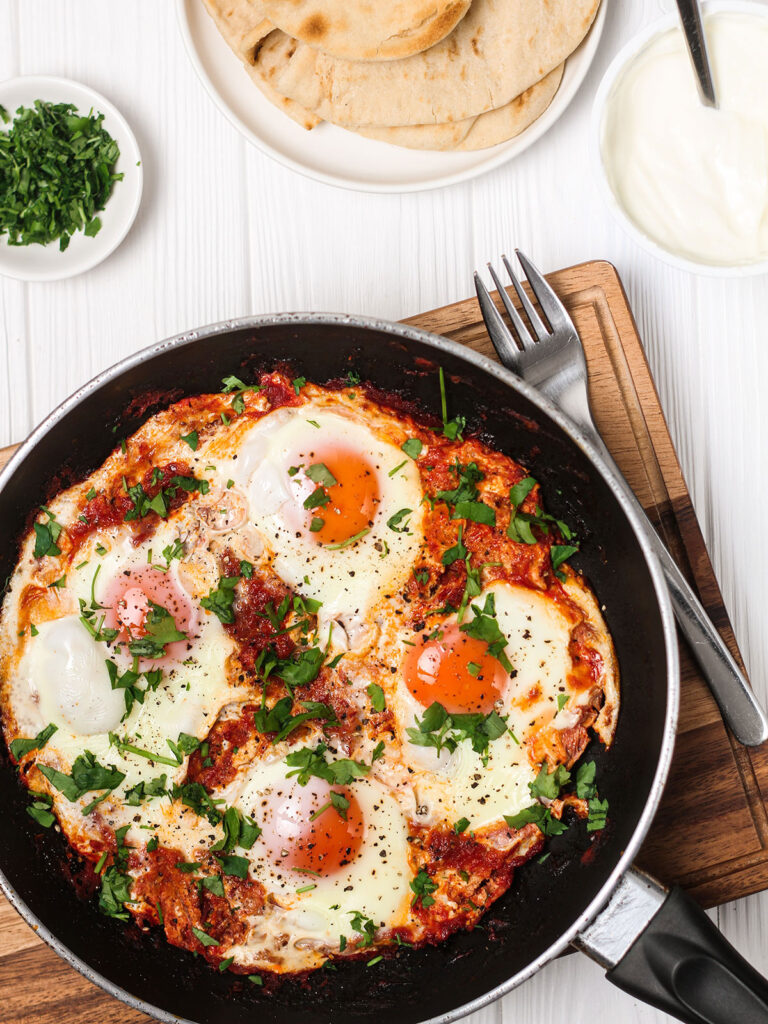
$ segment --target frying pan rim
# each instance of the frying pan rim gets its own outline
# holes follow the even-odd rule
[[[34,429],[0,473],[0,498],[17,469],[43,439],[72,410],[105,385],[111,383],[130,370],[171,350],[205,339],[242,330],[292,325],[302,329],[316,326],[360,329],[418,342],[451,355],[492,376],[521,395],[561,428],[572,443],[585,455],[606,483],[633,531],[646,562],[660,612],[667,665],[666,713],[657,767],[642,814],[627,845],[588,907],[544,952],[517,973],[482,996],[438,1016],[425,1019],[421,1024],[449,1024],[499,999],[525,981],[565,949],[602,912],[622,876],[628,871],[647,833],[661,799],[671,764],[679,706],[680,688],[677,637],[672,605],[658,560],[646,539],[640,518],[613,480],[601,457],[588,438],[551,401],[501,365],[466,346],[417,327],[370,316],[330,313],[295,313],[263,314],[230,319],[173,335],[125,357],[99,373],[65,399]],[[167,1024],[197,1024],[152,1005],[110,981],[75,954],[42,923],[15,890],[0,867],[0,888],[19,914],[55,952],[90,981],[129,1006]]]

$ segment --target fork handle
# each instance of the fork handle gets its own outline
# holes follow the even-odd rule
[[[740,743],[750,746],[758,746],[768,738],[768,720],[744,674],[739,667],[697,596],[668,550],[597,432],[590,431],[590,439],[599,449],[609,472],[640,516],[649,541],[660,562],[668,587],[678,625],[689,644],[693,655],[704,675],[727,723]]]

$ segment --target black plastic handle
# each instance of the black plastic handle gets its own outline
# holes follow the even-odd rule
[[[607,978],[621,989],[689,1024],[768,1024],[768,982],[737,953],[698,905],[679,888],[674,888],[646,928],[617,965],[607,972]]]

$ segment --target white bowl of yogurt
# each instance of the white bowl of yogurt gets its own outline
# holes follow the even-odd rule
[[[735,277],[768,273],[768,4],[736,0],[714,0],[704,5],[704,24],[719,106],[717,111],[702,105],[677,14],[661,18],[631,40],[612,61],[598,89],[592,116],[592,148],[600,183],[608,204],[624,228],[646,250],[681,269],[700,274]]]

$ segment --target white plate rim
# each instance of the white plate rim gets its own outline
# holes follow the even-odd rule
[[[428,191],[471,180],[498,167],[524,152],[552,127],[568,107],[581,86],[595,57],[605,25],[608,0],[602,0],[588,33],[568,60],[573,68],[575,54],[576,71],[568,82],[561,85],[547,110],[528,128],[514,139],[478,153],[489,153],[485,158],[479,156],[476,163],[460,171],[400,182],[373,182],[354,177],[328,173],[302,163],[278,149],[252,130],[232,109],[213,81],[198,49],[188,10],[189,3],[201,3],[203,0],[176,0],[177,21],[188,56],[200,80],[213,103],[242,137],[276,162],[312,180],[351,191],[381,194],[401,194]],[[257,87],[253,85],[254,93],[267,104]]]
[[[607,206],[623,231],[643,249],[658,260],[676,268],[698,276],[726,278],[744,278],[768,274],[768,259],[742,264],[715,264],[697,261],[666,249],[644,232],[630,217],[616,196],[610,183],[602,153],[603,123],[608,97],[618,79],[638,53],[656,37],[679,26],[679,16],[673,12],[656,19],[630,38],[614,57],[605,72],[595,95],[590,126],[590,142],[591,160],[599,190]],[[755,14],[768,20],[768,5],[750,0],[706,0],[703,5],[704,16],[721,12]]]
[[[105,114],[105,127],[109,129],[108,121],[113,121],[120,129],[132,148],[132,152],[128,155],[121,144],[119,161],[125,159],[136,166],[131,178],[133,182],[133,195],[131,204],[120,227],[111,235],[105,233],[106,244],[101,244],[104,225],[98,235],[93,238],[93,253],[87,258],[81,257],[67,265],[68,250],[60,254],[60,264],[55,269],[45,268],[36,271],[29,268],[17,269],[0,259],[0,276],[27,282],[51,282],[71,278],[90,271],[109,257],[123,241],[133,225],[140,207],[143,190],[143,159],[134,133],[126,119],[110,100],[94,89],[79,81],[61,76],[39,75],[22,75],[3,79],[0,83],[0,102],[4,91],[22,84],[34,89],[69,88],[87,95],[99,112]],[[3,254],[15,251],[16,247],[9,246],[2,235],[0,242]],[[39,249],[57,245],[55,241]],[[13,117],[14,111],[9,109],[8,113]]]

